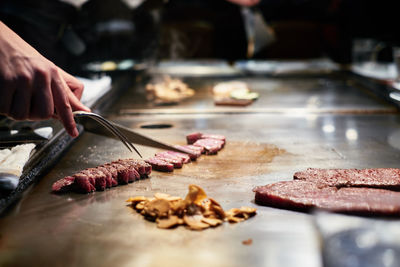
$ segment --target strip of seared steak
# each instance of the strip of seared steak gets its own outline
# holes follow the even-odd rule
[[[207,155],[217,154],[217,152],[223,148],[224,144],[225,143],[221,140],[215,139],[199,139],[192,145],[204,148]]]
[[[162,159],[155,157],[151,158],[146,160],[145,161],[151,165],[154,170],[166,172],[172,172],[174,168],[174,165]]]
[[[151,164],[154,170],[169,172],[173,171],[173,168],[181,168],[183,164],[185,164],[195,160],[199,157],[204,153],[209,155],[213,154],[217,154],[218,151],[222,149],[225,143],[225,137],[221,135],[209,134],[205,134],[198,132],[187,135],[187,141],[190,145],[176,145],[175,147],[179,148],[187,152],[188,154],[172,151],[163,151],[156,154],[153,158],[147,160],[147,162]],[[172,163],[173,167],[170,167]]]
[[[191,159],[189,155],[187,154],[174,151],[165,151],[166,154],[176,157],[181,159],[184,165],[185,164],[191,162]]]
[[[86,169],[71,176],[68,176],[57,181],[52,186],[52,191],[57,193],[71,191],[83,193],[88,193],[99,190],[103,190],[119,184],[126,184],[142,178],[148,177],[151,172],[151,165],[142,160],[130,159],[125,159],[101,165],[95,168]]]
[[[203,134],[199,132],[195,132],[195,133],[188,134],[186,137],[187,141],[188,144],[192,144],[198,140],[201,139],[202,135]]]
[[[183,159],[180,157],[167,153],[167,151],[163,151],[155,154],[155,158],[157,158],[159,159],[167,162],[173,164],[174,168],[182,168],[183,164]]]
[[[367,187],[398,190],[400,189],[400,169],[390,168],[362,169],[327,169],[309,168],[305,171],[301,171],[294,174],[294,179],[303,180],[325,185],[337,187]]]
[[[197,140],[202,139],[213,139],[222,141],[224,144],[226,140],[225,136],[221,135],[213,134],[204,134],[200,132],[194,132],[196,133],[192,133],[186,136],[187,142],[189,144],[194,144]]]
[[[302,180],[295,180],[293,181],[285,181],[258,187],[254,189],[255,193],[255,200],[257,204],[291,209],[308,210],[312,208],[319,208],[335,212],[371,215],[400,216],[400,192],[374,188],[346,187],[339,188]]]
[[[197,158],[201,156],[201,154],[205,152],[204,148],[202,147],[195,146],[191,145],[176,145],[175,147],[183,150],[188,151],[188,154],[191,160],[193,161],[197,159]]]

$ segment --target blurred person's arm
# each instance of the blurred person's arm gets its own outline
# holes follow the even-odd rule
[[[9,28],[5,24],[0,21],[0,113],[18,120],[38,120],[47,119],[57,116],[71,136],[77,136],[78,134],[72,112],[74,110],[83,110],[90,111],[79,100],[82,94],[83,88],[83,84],[75,78],[62,70],[44,57]]]

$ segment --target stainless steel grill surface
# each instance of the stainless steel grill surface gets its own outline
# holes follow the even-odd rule
[[[55,195],[50,193],[52,183],[68,174],[109,161],[133,156],[116,140],[84,133],[51,171],[28,190],[20,200],[0,219],[0,265],[19,266],[289,266],[322,267],[321,245],[313,214],[256,206],[252,189],[256,186],[283,180],[291,180],[294,172],[308,168],[355,168],[398,167],[400,159],[400,120],[395,107],[369,94],[362,88],[357,88],[345,77],[321,77],[290,78],[244,77],[254,91],[260,92],[260,99],[249,107],[226,110],[214,107],[211,96],[211,85],[228,78],[184,77],[185,81],[197,91],[195,97],[173,107],[155,107],[145,101],[143,85],[139,83],[122,97],[108,112],[108,117],[114,121],[169,144],[185,144],[185,135],[193,131],[221,134],[227,137],[226,147],[214,156],[204,156],[171,173],[152,172],[151,177],[128,185],[88,195],[73,194]],[[243,206],[258,207],[257,216],[239,224],[225,224],[220,227],[199,232],[183,229],[161,230],[125,205],[125,199],[137,195],[152,196],[156,191],[184,197],[189,184],[198,184],[225,209]],[[159,150],[137,145],[144,158],[152,156]],[[242,245],[243,240],[253,239],[252,245]],[[141,127],[162,124],[172,127]]]

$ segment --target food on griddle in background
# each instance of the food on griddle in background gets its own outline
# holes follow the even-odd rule
[[[122,159],[98,166],[94,168],[89,168],[70,176],[65,177],[52,184],[52,191],[56,193],[60,193],[69,191],[73,191],[83,193],[88,193],[99,190],[101,191],[113,186],[130,183],[141,178],[145,178],[149,176],[152,169],[151,165],[142,160],[130,159]]]
[[[246,106],[250,104],[259,97],[259,94],[255,92],[251,92],[246,82],[238,81],[230,81],[228,82],[223,82],[216,84],[213,88],[214,101],[215,105],[227,105],[242,106]]]
[[[235,81],[222,82],[217,84],[213,87],[213,93],[215,97],[230,97],[233,91],[248,92],[249,90],[247,83],[241,81],[237,81],[233,80]]]
[[[156,222],[158,228],[166,229],[181,225],[185,225],[189,230],[203,230],[211,227],[215,227],[221,225],[225,221],[232,223],[240,222],[248,219],[256,214],[256,208],[244,207],[232,209],[225,213],[220,204],[212,198],[207,196],[203,189],[196,185],[189,185],[189,191],[185,199],[162,193],[156,193],[153,198],[147,198],[143,196],[132,197],[125,201],[130,203],[131,207],[137,211],[147,219]]]
[[[188,154],[172,151],[164,151],[156,153],[154,157],[146,160],[149,164],[151,164],[154,170],[168,172],[172,172],[174,168],[182,168],[182,165],[190,162],[195,160],[203,153],[209,155],[215,154],[224,147],[226,138],[222,135],[212,134],[204,134],[199,132],[195,132],[190,134],[186,136],[187,141],[190,145],[176,145],[175,147],[182,149],[188,152]]]
[[[117,63],[113,61],[106,61],[102,63],[101,64],[101,70],[104,71],[115,71],[117,68]]]
[[[309,168],[305,171],[301,171],[294,174],[294,179],[304,180],[316,183],[319,183],[337,187],[367,187],[387,189],[392,189],[396,190],[400,189],[400,169],[390,168],[361,169],[327,169]]]
[[[241,107],[247,106],[253,103],[253,100],[243,99],[224,98],[222,98],[220,99],[218,98],[214,99],[214,104],[220,106],[243,106]]]
[[[179,102],[184,99],[188,98],[194,95],[195,91],[193,89],[189,88],[187,84],[183,82],[179,79],[173,79],[168,76],[164,76],[164,78],[162,82],[152,84],[152,83],[146,84],[146,88],[148,99],[153,101],[157,104],[174,104]]]
[[[291,209],[305,210],[307,211],[313,208],[318,208],[335,212],[369,215],[377,215],[400,216],[400,192],[394,190],[399,190],[399,179],[400,169],[387,168],[367,169],[318,169],[310,168],[305,171],[294,173],[294,181],[285,181],[257,187],[253,190],[255,193],[255,200],[257,204]]]

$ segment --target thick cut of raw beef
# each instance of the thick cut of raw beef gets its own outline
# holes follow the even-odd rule
[[[352,187],[345,187],[339,188],[323,185],[317,183],[301,180],[295,180],[293,181],[285,181],[258,187],[254,189],[255,193],[255,200],[257,204],[291,209],[308,210],[312,208],[318,208],[335,212],[371,215],[400,216],[400,192],[392,191],[383,189]]]
[[[400,190],[400,169],[390,168],[362,169],[328,169],[308,168],[307,170],[294,173],[294,179],[303,180],[335,187],[367,187]]]

